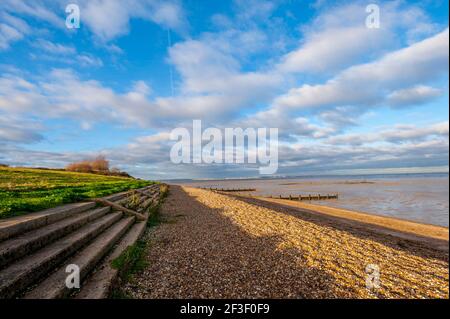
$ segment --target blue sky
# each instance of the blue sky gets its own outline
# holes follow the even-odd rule
[[[219,1],[99,0],[39,1],[1,0],[0,5],[0,162],[12,165],[63,167],[71,161],[103,154],[116,166],[143,178],[213,178],[258,176],[258,169],[250,164],[176,165],[169,161],[170,149],[174,142],[169,139],[170,131],[177,127],[191,127],[193,119],[202,119],[204,127],[278,127],[280,136],[278,175],[294,175],[344,172],[395,172],[448,171],[448,51],[448,0],[410,1],[302,1],[298,0],[260,1],[251,0]],[[65,7],[70,3],[78,4],[81,16],[79,29],[67,29]],[[366,5],[376,3],[380,9],[380,28],[366,28]]]

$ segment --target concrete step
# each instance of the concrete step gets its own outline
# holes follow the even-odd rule
[[[152,197],[150,197],[145,200],[138,209],[137,211],[140,213],[144,213],[150,206],[152,204],[156,201],[156,199]]]
[[[140,198],[138,205],[138,206],[142,205],[143,202],[147,199],[148,199],[148,196],[146,195],[142,195]]]
[[[135,221],[135,217],[128,217],[122,219],[110,227],[97,237],[87,246],[78,253],[64,263],[63,266],[25,295],[24,298],[29,299],[50,299],[63,298],[69,295],[72,291],[66,287],[66,279],[68,275],[66,272],[66,266],[72,264],[78,266],[80,271],[80,283],[96,265],[109,251],[114,245],[125,233]]]
[[[109,214],[89,224],[84,226],[72,233],[39,250],[33,254],[17,261],[6,268],[0,271],[0,298],[11,298],[17,295],[27,287],[35,282],[44,275],[58,266],[73,254],[110,226],[122,218],[123,212],[119,212]]]
[[[114,201],[118,201],[124,198],[128,195],[129,191],[125,191],[120,193],[111,195],[104,197],[103,198],[109,201],[116,202]]]
[[[115,203],[122,206],[126,204],[128,201],[129,200],[128,197],[124,197],[126,198],[123,198],[117,201],[114,201],[114,203]]]
[[[0,220],[0,241],[2,241],[15,236],[15,235],[30,231],[47,225],[71,216],[78,213],[86,211],[95,207],[97,205],[93,202],[80,202],[60,206],[33,213],[31,213],[21,216]],[[126,202],[129,191],[126,191],[104,197],[104,199],[114,202]],[[149,189],[154,189],[158,185],[150,185],[139,190],[146,191]]]
[[[89,277],[86,283],[82,285],[80,292],[74,297],[77,299],[103,299],[108,298],[111,291],[118,278],[119,270],[112,267],[112,261],[119,257],[128,247],[136,243],[138,239],[142,236],[146,228],[146,221],[145,221],[135,223],[125,236],[120,241],[118,245],[114,249],[96,269],[95,273],[93,273],[91,277]]]
[[[19,234],[30,231],[37,228],[42,227],[76,214],[93,208],[97,205],[93,202],[82,202],[80,203],[75,203],[61,206],[45,210],[16,217],[8,218],[0,221],[0,242]]]
[[[15,260],[32,253],[38,249],[70,233],[88,223],[103,216],[110,211],[110,207],[104,207],[77,214],[73,216],[43,227],[27,232],[0,243],[0,268],[1,268]]]

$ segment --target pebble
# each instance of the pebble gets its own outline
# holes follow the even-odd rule
[[[149,243],[146,253],[147,267],[141,272],[134,275],[129,282],[124,284],[122,289],[133,298],[449,298],[448,253],[434,251],[425,247],[420,247],[413,253],[391,243],[391,238],[380,238],[360,230],[361,233],[346,231],[344,227],[334,228],[326,222],[321,223],[286,212],[252,204],[229,195],[214,193],[207,190],[176,186],[171,186],[169,195],[162,207],[160,214],[164,222],[150,229],[145,236]],[[366,288],[367,274],[365,270],[368,264],[376,264],[380,270],[380,288]]]

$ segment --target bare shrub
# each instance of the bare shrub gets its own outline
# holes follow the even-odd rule
[[[92,161],[90,161],[91,166],[93,171],[102,172],[109,172],[109,162],[103,155],[99,155]]]
[[[109,161],[102,155],[98,155],[95,159],[91,160],[86,160],[78,162],[71,163],[66,166],[65,170],[68,171],[88,173],[94,173],[104,175],[117,176],[129,178],[134,178],[126,172],[121,171],[117,168],[109,168]]]
[[[78,162],[72,163],[66,166],[66,170],[68,171],[79,172],[89,173],[93,171],[91,164],[89,161],[82,161]]]

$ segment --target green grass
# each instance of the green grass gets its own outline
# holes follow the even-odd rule
[[[112,267],[120,270],[122,279],[129,280],[131,276],[135,273],[144,269],[147,265],[144,255],[147,245],[146,241],[140,240],[134,244],[130,246],[117,258],[112,262]]]
[[[50,170],[22,168],[14,168],[0,167],[0,219],[36,211],[57,206],[62,204],[74,202],[96,197],[100,197],[120,192],[131,189],[140,188],[153,183],[153,182],[120,177]]]

